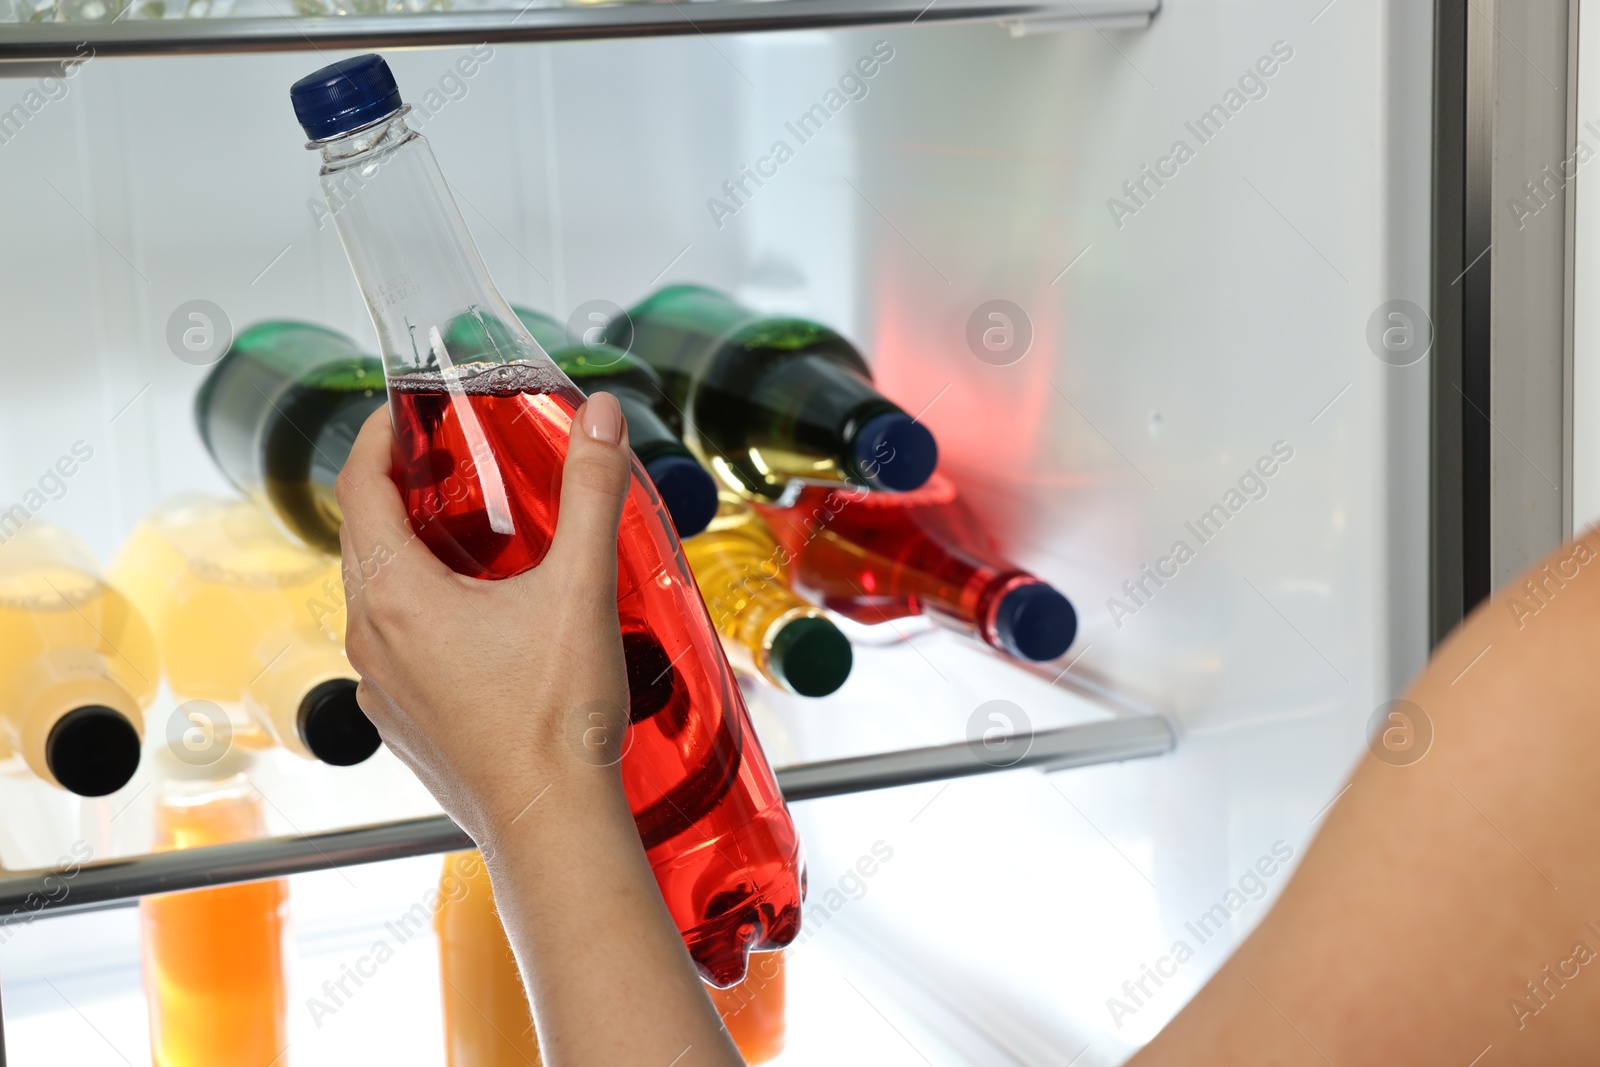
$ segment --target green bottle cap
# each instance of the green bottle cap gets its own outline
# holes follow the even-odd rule
[[[804,616],[794,619],[782,627],[774,639],[769,652],[769,663],[772,671],[800,696],[825,697],[837,690],[849,676],[853,661],[852,649],[847,638],[827,619],[816,616]]]

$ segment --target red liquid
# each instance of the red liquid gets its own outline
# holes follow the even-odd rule
[[[619,536],[618,603],[630,684],[630,726],[621,765],[624,788],[663,897],[703,976],[719,986],[731,985],[745,974],[747,951],[786,946],[799,930],[804,875],[800,845],[665,510],[637,461]],[[537,565],[547,552],[556,523],[562,472],[572,414],[585,398],[552,366],[518,362],[451,381],[449,393],[438,372],[391,378],[388,391],[396,434],[396,475],[413,527],[438,557],[460,573],[483,578],[507,578]]]
[[[989,643],[996,644],[991,617],[1000,597],[1019,585],[1038,581],[1029,574],[992,556],[988,540],[956,497],[954,486],[937,473],[924,487],[904,494],[807,485],[791,508],[756,505],[790,556],[795,585],[833,610],[866,625],[924,612],[940,616],[979,633]]]

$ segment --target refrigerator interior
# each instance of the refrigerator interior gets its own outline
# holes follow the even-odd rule
[[[749,689],[774,764],[962,740],[982,733],[996,700],[1037,727],[1107,714],[1073,685],[1099,685],[1173,721],[1179,742],[1168,757],[1056,772],[1021,771],[795,804],[809,859],[808,919],[793,965],[790,1051],[779,1061],[1051,1065],[1120,1063],[1176,1013],[1279,893],[1362,748],[1373,711],[1396,696],[1426,656],[1427,361],[1398,365],[1370,341],[1392,301],[1428,305],[1431,26],[1426,4],[1170,0],[1147,30],[1070,29],[1015,38],[995,24],[493,46],[469,77],[455,65],[466,48],[385,52],[503,294],[561,317],[634,302],[666,282],[697,281],[834,325],[863,348],[885,393],[933,429],[948,473],[1010,556],[1068,594],[1080,612],[1080,636],[1062,661],[1029,672],[940,629],[904,624],[863,629],[855,674],[838,694],[815,702]],[[301,318],[376,343],[287,101],[288,83],[338,53],[89,60],[0,150],[5,316],[12,334],[0,410],[0,506],[34,500],[33,519],[69,527],[105,562],[151,505],[180,491],[228,492],[196,435],[190,406],[205,369],[177,357],[169,339],[191,300],[211,301],[235,330],[264,319]],[[294,879],[297,945],[290,1062],[442,1062],[432,950],[412,946],[349,1011],[318,1019],[309,999],[437,879],[436,858]],[[19,1063],[40,1049],[79,1063],[149,1062],[138,984],[135,910],[27,923],[0,942],[7,1036]],[[77,839],[104,856],[141,850],[150,823],[144,771],[119,794],[87,802],[19,780],[0,781],[0,862],[46,864]],[[358,769],[318,768],[275,756],[263,785],[276,831],[305,831],[436,811],[397,761],[383,753]],[[78,441],[93,451],[69,479],[49,474]],[[27,77],[0,80],[0,110],[35,87]],[[1198,938],[1192,923],[1221,904],[1228,918]],[[147,713],[152,736],[166,730],[167,694]]]

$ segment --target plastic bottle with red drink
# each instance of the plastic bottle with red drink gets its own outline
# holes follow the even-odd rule
[[[555,530],[563,465],[571,421],[584,397],[540,349],[491,282],[426,140],[408,127],[397,84],[381,56],[365,55],[335,63],[297,82],[290,92],[297,116],[322,160],[321,183],[340,236],[372,315],[385,365],[396,444],[396,478],[414,530],[441,560],[465,575],[494,579],[518,575],[541,562]],[[630,726],[620,765],[624,788],[663,897],[703,976],[723,987],[743,977],[749,950],[782,947],[798,933],[804,879],[801,846],[661,501],[637,461],[620,528],[617,595],[630,688]]]
[[[826,606],[860,623],[875,624],[918,612],[977,637],[1006,654],[1030,661],[1048,661],[1065,653],[1077,633],[1077,615],[1068,599],[1047,583],[1003,559],[948,481],[936,473],[923,488],[903,494],[810,486],[803,489],[792,507],[757,506],[791,557],[793,584]]]

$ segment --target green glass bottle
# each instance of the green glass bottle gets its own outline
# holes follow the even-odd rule
[[[386,401],[383,362],[360,351],[352,340],[334,331],[300,322],[268,321],[245,329],[210,373],[197,394],[195,410],[200,436],[222,472],[236,488],[268,505],[288,530],[316,549],[338,555],[341,516],[334,494],[335,480],[365,419]]]
[[[718,511],[716,482],[656,411],[667,406],[660,378],[642,360],[606,343],[572,344],[564,328],[548,315],[513,305],[517,317],[563,372],[586,394],[600,389],[616,396],[626,421],[630,445],[650,477],[669,512],[680,539],[686,539],[704,531]]]
[[[867,366],[857,349],[833,329],[805,319],[761,316],[719,292],[702,286],[681,285],[664,288],[607,326],[605,341],[642,358],[661,378],[668,406],[657,408],[709,467],[744,491],[769,500],[781,497],[791,481],[847,481],[877,489],[907,491],[923,485],[936,467],[937,446],[926,428],[874,389]]]

